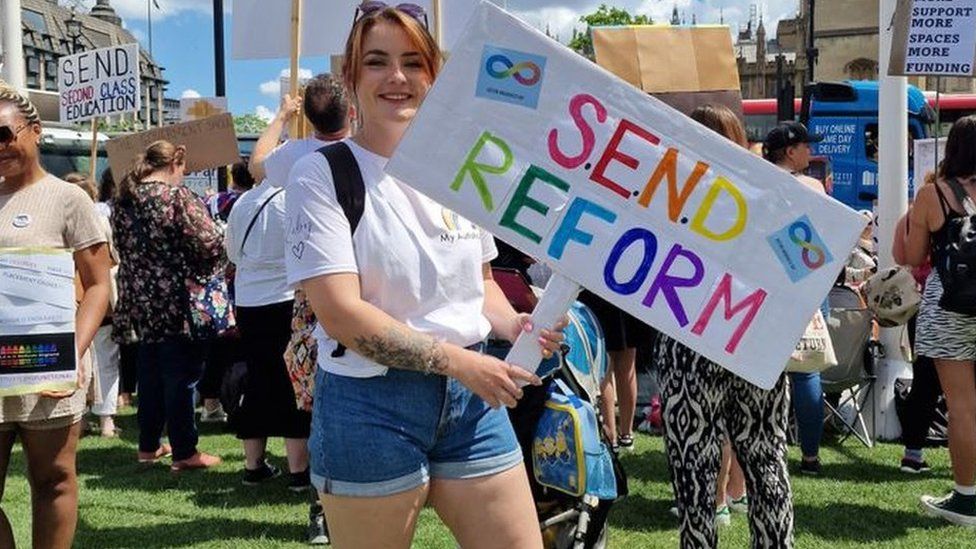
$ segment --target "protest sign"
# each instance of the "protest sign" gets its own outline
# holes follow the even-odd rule
[[[48,391],[74,390],[77,385],[77,365],[74,332],[75,328],[74,265],[70,250],[35,248],[0,248],[0,396],[20,395]]]
[[[231,55],[232,59],[259,59],[288,58],[290,53],[290,27],[291,21],[290,2],[259,0],[234,0],[231,24],[232,28]],[[328,55],[342,53],[360,0],[303,0],[301,20],[306,23],[302,25],[300,53],[303,57]],[[444,48],[450,50],[460,35],[461,30],[479,0],[442,0]],[[426,9],[430,29],[434,28],[432,0],[411,0]],[[391,6],[400,2],[390,1]]]
[[[742,102],[737,63],[728,27],[712,25],[707,26],[681,27],[661,25],[595,27],[591,30],[596,62],[619,77],[686,114],[703,104],[716,103],[728,106],[742,119]]]
[[[60,123],[75,123],[100,117],[140,111],[139,46],[136,42],[97,49],[60,57],[58,61],[58,87],[60,99]]]
[[[937,161],[944,159],[945,153],[946,137],[940,137],[938,140],[938,147],[936,150],[936,138],[916,139],[913,142],[914,151],[913,158],[913,176],[915,188],[920,188],[924,182],[925,175],[930,172],[936,172],[937,166]]]
[[[218,192],[218,180],[217,169],[212,168],[186,174],[183,181],[183,185],[188,188],[201,198],[206,198]]]
[[[386,168],[387,172],[476,223],[522,251],[549,264],[554,272],[579,284],[759,386],[772,388],[813,314],[823,300],[863,228],[863,219],[849,208],[800,184],[792,176],[635,88],[492,5],[481,4]]]
[[[137,155],[143,153],[148,145],[158,140],[166,140],[176,145],[184,145],[186,149],[186,172],[193,172],[228,165],[241,160],[232,117],[228,112],[201,120],[161,127],[134,134],[112,138],[105,146],[112,171],[118,179],[132,169],[132,164]]]
[[[974,76],[976,61],[976,0],[899,0],[893,22],[894,28],[888,75],[911,76]]]
[[[227,101],[226,97],[199,97],[195,98],[180,98],[180,115],[181,121],[185,122],[199,120],[223,113],[228,112]]]

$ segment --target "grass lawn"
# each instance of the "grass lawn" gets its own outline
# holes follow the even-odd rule
[[[81,490],[80,517],[75,547],[88,549],[178,547],[217,548],[302,548],[307,507],[302,497],[287,491],[283,477],[261,487],[247,488],[239,484],[244,455],[237,440],[219,427],[204,426],[200,448],[221,455],[226,462],[214,470],[173,475],[164,464],[146,468],[135,463],[135,419],[130,409],[120,420],[123,438],[110,440],[88,437],[81,442],[78,458]],[[942,494],[951,487],[946,449],[928,450],[927,457],[934,471],[923,477],[905,475],[896,470],[902,447],[886,444],[869,450],[850,440],[841,446],[828,442],[822,452],[824,471],[823,478],[796,478],[793,485],[796,511],[797,548],[878,547],[957,548],[976,547],[976,532],[950,526],[920,513],[917,496],[924,493]],[[630,477],[631,497],[617,505],[611,515],[611,545],[616,548],[677,547],[677,521],[668,513],[671,495],[660,437],[638,436],[635,451],[623,459]],[[23,473],[25,465],[18,446],[10,467],[3,507],[13,525],[19,548],[30,547],[29,490]],[[418,530],[415,547],[454,548],[453,540],[430,510],[424,511]],[[735,515],[731,526],[720,531],[722,548],[748,547],[748,524],[743,516]],[[272,442],[273,462],[284,467],[282,442]],[[791,466],[795,467],[799,449],[791,448]]]

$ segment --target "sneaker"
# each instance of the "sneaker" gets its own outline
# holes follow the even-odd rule
[[[310,507],[309,518],[309,522],[307,530],[307,541],[309,545],[326,545],[330,543],[327,526],[322,508],[319,504],[314,504]]]
[[[220,457],[200,452],[198,452],[187,459],[174,461],[171,466],[171,471],[176,472],[194,469],[203,469],[215,466],[222,462]]]
[[[731,511],[728,505],[723,505],[716,510],[715,518],[715,522],[716,526],[727,526],[731,524]]]
[[[281,473],[280,469],[263,461],[261,465],[256,469],[244,469],[242,484],[246,486],[255,486],[265,481],[278,477]]]
[[[162,458],[170,456],[173,452],[169,444],[161,444],[157,450],[153,452],[146,452],[138,451],[138,462],[144,464],[149,464],[158,462]]]
[[[921,497],[921,503],[926,512],[933,516],[942,518],[954,524],[976,528],[976,496],[965,496],[954,491],[948,495],[941,498],[926,495]]]
[[[821,473],[821,464],[819,459],[809,460],[803,459],[801,458],[799,469],[799,474],[810,476],[819,476]]]
[[[618,437],[617,445],[621,451],[632,451],[634,444],[634,440],[632,435],[622,435]]]
[[[745,514],[748,513],[748,507],[749,503],[747,495],[744,495],[740,498],[728,498],[728,506],[732,512]]]
[[[903,472],[913,474],[918,474],[928,472],[932,469],[927,462],[923,460],[916,460],[908,458],[903,458],[901,461],[900,470]]]
[[[218,403],[214,408],[207,408],[205,405],[201,413],[200,420],[203,423],[223,423],[227,421],[228,417],[222,406]]]
[[[288,489],[297,493],[305,492],[311,489],[310,474],[308,468],[304,471],[296,473],[289,473]]]

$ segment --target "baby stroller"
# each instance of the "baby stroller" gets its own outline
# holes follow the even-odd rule
[[[607,373],[607,359],[602,331],[591,311],[577,301],[569,313],[570,323],[566,330],[562,353],[542,363],[536,373],[544,380],[540,387],[527,386],[517,407],[509,411],[522,451],[546,547],[552,549],[586,549],[607,547],[607,522],[609,511],[615,501],[627,494],[626,477],[603,432],[599,409],[600,384]],[[601,452],[606,466],[596,473],[588,469],[588,476],[574,489],[566,490],[547,485],[544,469],[548,470],[552,464],[543,464],[542,460],[557,459],[558,449],[566,445],[565,437],[559,433],[553,437],[546,433],[547,415],[554,411],[553,400],[557,396],[585,407],[592,407],[595,422],[594,429],[582,431],[576,443],[588,455]],[[494,344],[491,352],[503,358],[508,349],[502,345]],[[611,484],[614,490],[606,490]]]

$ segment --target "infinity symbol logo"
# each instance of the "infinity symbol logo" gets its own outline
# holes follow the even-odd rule
[[[501,54],[495,54],[488,58],[485,68],[488,74],[494,78],[501,80],[511,77],[519,83],[525,86],[531,87],[538,83],[541,78],[542,72],[539,66],[532,62],[526,61],[515,64],[506,56]],[[503,70],[498,70],[499,64]],[[527,71],[528,76],[524,75]]]
[[[795,244],[803,248],[801,255],[803,262],[809,269],[814,270],[822,266],[826,260],[826,255],[823,249],[812,243],[813,233],[811,227],[807,224],[801,221],[797,221],[790,226],[788,231],[791,241]]]

